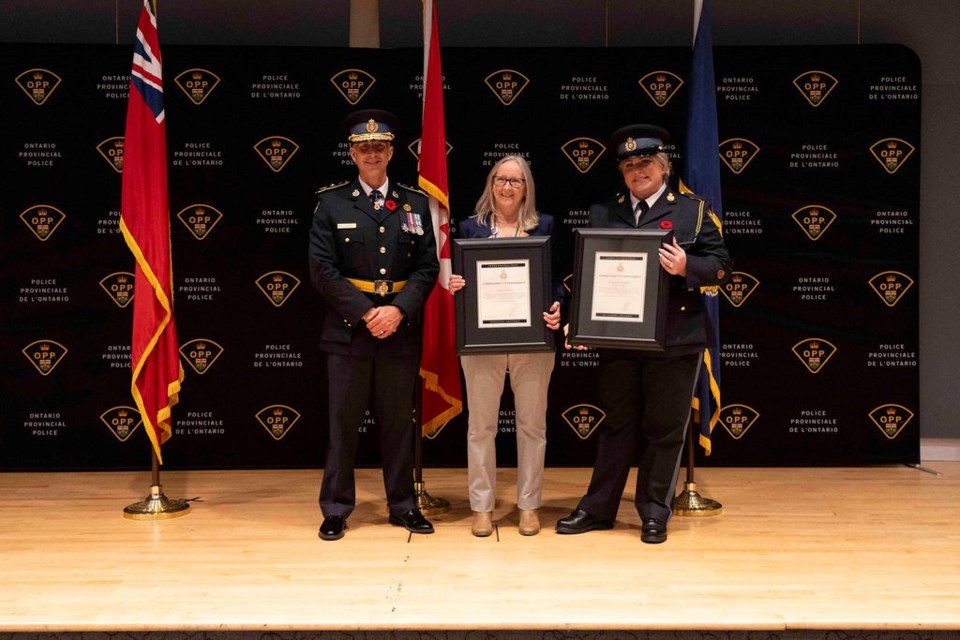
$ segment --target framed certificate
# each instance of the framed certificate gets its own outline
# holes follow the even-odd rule
[[[454,271],[464,277],[467,286],[455,294],[457,351],[459,355],[554,351],[553,332],[546,327],[541,314],[553,303],[550,295],[551,283],[550,239],[547,235],[507,239],[453,239]]]
[[[665,230],[601,229],[575,229],[575,257],[568,341],[572,345],[663,351],[669,293],[669,274],[660,267],[658,249],[670,232]]]

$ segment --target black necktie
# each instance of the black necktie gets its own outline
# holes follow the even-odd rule
[[[379,210],[380,207],[379,202],[382,198],[382,194],[377,190],[372,190],[369,195],[372,203],[375,210]]]
[[[635,222],[636,226],[639,226],[639,221],[645,214],[649,210],[649,206],[646,200],[640,200],[637,204],[635,211]]]

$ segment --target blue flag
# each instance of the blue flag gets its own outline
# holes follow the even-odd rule
[[[684,154],[686,187],[708,201],[720,222],[722,218],[722,208],[719,154],[719,141],[711,30],[712,26],[711,0],[695,0],[693,53],[690,80],[686,145]],[[720,407],[719,316],[718,290],[715,286],[701,290],[709,319],[708,344],[704,354],[704,362],[692,404],[695,422],[699,425],[699,441],[708,456],[711,452],[711,433],[719,418]]]

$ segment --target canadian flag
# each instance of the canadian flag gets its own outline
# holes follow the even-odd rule
[[[422,380],[422,397],[421,426],[423,434],[428,437],[435,435],[452,418],[462,412],[462,394],[456,346],[454,298],[446,286],[451,274],[449,233],[450,223],[445,129],[440,51],[436,9],[432,0],[424,0],[424,94],[421,145],[419,160],[419,185],[428,195],[440,266],[439,278],[424,307],[423,346],[420,373]]]

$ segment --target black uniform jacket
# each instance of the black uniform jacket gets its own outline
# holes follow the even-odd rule
[[[668,356],[699,352],[706,344],[708,319],[702,302],[700,287],[716,286],[732,269],[732,261],[722,239],[719,222],[708,203],[694,194],[682,195],[668,188],[640,220],[639,227],[635,226],[629,194],[624,193],[605,203],[592,205],[588,225],[593,228],[672,229],[674,236],[687,255],[686,277],[670,276],[670,294],[665,339]]]
[[[357,180],[319,190],[311,229],[309,249],[311,280],[327,305],[320,336],[320,348],[327,352],[349,355],[412,355],[418,352],[421,335],[421,309],[436,283],[439,269],[435,238],[426,196],[418,190],[391,181],[382,208],[377,212]],[[396,305],[404,312],[406,320],[395,334],[384,340],[371,337],[361,318],[372,306]],[[403,289],[385,296],[360,291],[348,278],[369,281],[382,280],[407,281]]]

